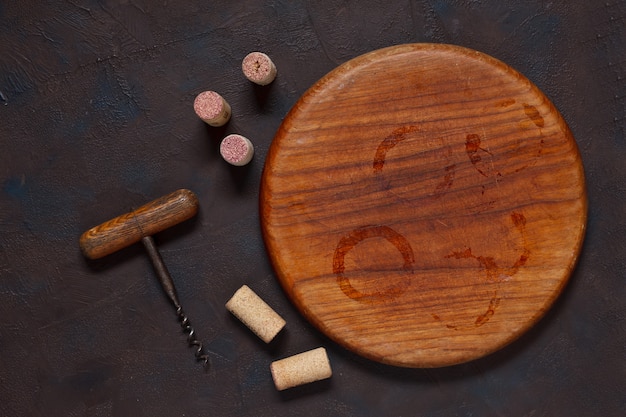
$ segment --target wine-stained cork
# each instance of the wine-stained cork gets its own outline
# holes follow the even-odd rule
[[[228,310],[241,321],[260,338],[266,343],[269,343],[280,331],[286,324],[285,320],[279,315],[255,293],[247,286],[243,285],[231,298],[225,305]]]
[[[332,376],[332,371],[328,357],[325,348],[321,347],[276,361],[271,364],[270,368],[273,380],[276,387],[279,391],[305,384],[329,378]]]
[[[248,164],[252,159],[254,152],[254,147],[250,140],[243,136],[236,134],[232,134],[225,137],[220,144],[220,153],[224,160],[232,165],[241,166]]]
[[[270,83],[275,79],[277,72],[276,66],[268,56],[261,52],[251,52],[242,60],[242,70],[247,79],[259,85],[266,85]]]
[[[226,124],[229,120],[231,116],[231,107],[221,95],[214,91],[206,91],[199,94],[194,101],[194,110],[199,118],[211,126],[217,127]]]

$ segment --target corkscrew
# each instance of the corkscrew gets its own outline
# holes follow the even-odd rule
[[[185,314],[178,297],[173,280],[158,250],[152,235],[184,221],[196,215],[198,210],[198,200],[194,193],[185,189],[181,189],[148,203],[133,211],[119,216],[86,231],[80,238],[80,246],[84,255],[91,259],[97,259],[113,253],[130,245],[141,241],[145,248],[154,268],[155,273],[165,293],[174,307],[183,332],[187,334],[187,343],[194,351],[196,359],[204,363],[205,369],[208,368],[209,356],[204,352],[203,343],[199,341],[187,315]]]

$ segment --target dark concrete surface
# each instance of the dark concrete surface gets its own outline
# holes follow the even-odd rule
[[[27,0],[0,2],[0,375],[0,416],[617,416],[626,415],[626,139],[624,135],[626,96],[626,3],[622,0],[591,1],[441,0],[389,1],[270,1]],[[369,362],[337,346],[304,321],[281,291],[265,252],[258,218],[258,188],[265,156],[280,121],[303,92],[324,74],[351,58],[381,47],[410,42],[452,43],[486,52],[522,72],[551,98],[568,123],[580,147],[586,171],[589,202],[588,230],[579,263],[564,293],[543,320],[519,340],[499,352],[470,363],[442,369],[400,369]],[[189,188],[199,196],[201,207],[197,218],[155,237],[190,319],[211,355],[211,369],[205,373],[195,359],[141,247],[137,245],[97,261],[86,261],[77,248],[82,231],[178,188]],[[225,310],[224,302],[245,282],[289,321],[285,333],[267,347]],[[327,347],[335,375],[329,380],[283,392],[275,391],[269,371],[270,361],[319,346]],[[197,119],[191,106],[195,95],[208,88],[221,92],[233,107],[233,119],[224,128],[210,128]],[[244,79],[240,69],[241,58],[254,49],[269,53],[279,69],[278,79],[267,88],[256,88]],[[257,146],[253,162],[244,168],[230,167],[218,156],[219,139],[231,131],[248,136]]]

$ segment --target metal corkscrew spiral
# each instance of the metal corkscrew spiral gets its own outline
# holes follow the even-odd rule
[[[203,362],[207,370],[209,362],[209,356],[203,352],[203,344],[197,339],[196,334],[180,304],[173,281],[158,251],[152,235],[191,218],[197,214],[199,205],[197,196],[188,189],[180,189],[146,204],[128,213],[121,215],[86,231],[80,238],[80,246],[83,253],[88,259],[99,259],[140,241],[142,242],[149,256],[157,276],[166,294],[175,308],[183,332],[187,333],[187,341],[190,347],[194,348],[196,359]]]
[[[151,260],[158,278],[166,294],[176,309],[176,313],[180,322],[183,332],[187,333],[187,340],[189,347],[195,348],[195,356],[198,361],[202,361],[205,367],[208,367],[209,360],[209,356],[203,352],[203,343],[197,339],[195,332],[188,317],[184,312],[178,298],[177,293],[172,278],[163,261],[161,256],[156,247],[154,240],[151,236],[146,236],[141,239]]]
[[[195,347],[195,356],[198,361],[202,361],[205,367],[208,367],[209,360],[209,356],[203,352],[203,343],[196,338],[194,329],[193,329],[188,318],[181,307],[179,306],[176,311],[179,318],[180,324],[184,332],[188,333],[187,340],[189,347]]]

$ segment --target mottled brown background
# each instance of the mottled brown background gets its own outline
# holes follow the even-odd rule
[[[618,416],[626,414],[626,139],[624,135],[626,98],[626,4],[623,0],[525,1],[512,0],[292,1],[25,0],[0,2],[0,352],[0,416]],[[410,42],[445,42],[470,47],[499,58],[529,77],[551,98],[573,130],[585,164],[590,209],[587,235],[579,264],[560,300],[536,327],[509,347],[481,360],[449,368],[423,370],[392,368],[362,359],[333,344],[304,321],[284,295],[269,264],[259,229],[258,188],[265,155],[280,121],[302,93],[323,75],[350,58],[381,47]],[[212,368],[205,374],[186,344],[173,312],[157,283],[139,245],[96,262],[87,262],[78,250],[78,237],[85,229],[182,186],[193,190],[202,201],[199,217],[156,237],[193,324],[211,352]],[[225,311],[224,302],[246,282],[288,320],[287,331],[267,347]],[[274,389],[269,372],[270,361],[321,345],[327,347],[335,375],[330,380],[281,393]],[[192,113],[194,95],[206,89],[220,90],[233,107],[233,118],[225,128],[209,129]],[[240,61],[251,49],[270,53],[279,68],[278,79],[268,88],[254,88],[240,73]],[[228,167],[218,156],[218,140],[233,131],[252,138],[258,150],[251,165],[243,168]]]

